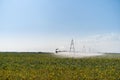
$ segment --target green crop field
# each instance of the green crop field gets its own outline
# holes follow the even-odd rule
[[[51,54],[39,53],[11,53],[13,52],[6,53],[1,52],[0,55],[0,80],[120,80],[120,54],[107,54],[104,56],[99,57],[81,58],[77,59],[71,58],[64,58],[56,57]]]

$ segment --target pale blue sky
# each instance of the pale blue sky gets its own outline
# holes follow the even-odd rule
[[[12,39],[19,42],[18,38],[23,39],[25,38],[29,40],[34,41],[31,39],[36,38],[37,41],[38,39],[38,43],[35,43],[41,45],[41,43],[44,43],[47,47],[47,43],[52,39],[53,43],[56,42],[55,44],[57,44],[59,38],[60,39],[64,40],[64,38],[67,39],[74,38],[72,37],[78,38],[82,36],[82,37],[94,35],[101,34],[115,33],[120,34],[120,1],[118,0],[0,0],[0,39],[8,39],[8,41],[0,42],[6,45],[7,48],[3,49],[6,50],[10,50],[7,46],[11,46],[6,44],[11,43],[10,39]],[[47,42],[45,43],[44,42],[45,38]],[[20,45],[17,42],[16,43],[16,45]],[[15,50],[14,47],[11,49]],[[32,49],[32,45],[31,43],[31,47]],[[50,46],[49,43],[48,46]]]

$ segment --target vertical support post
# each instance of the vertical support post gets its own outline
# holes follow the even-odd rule
[[[74,40],[72,38],[70,46],[70,52],[75,52],[74,44]]]

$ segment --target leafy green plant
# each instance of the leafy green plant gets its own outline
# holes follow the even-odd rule
[[[98,57],[82,58],[78,59],[70,58],[60,58],[56,57],[51,54],[41,53],[4,53],[1,52],[0,55],[0,80],[119,80],[120,78],[120,57],[118,57],[118,53],[116,57],[115,58],[115,54],[107,54],[106,56],[102,57]],[[114,55],[114,57],[111,57],[111,55]]]

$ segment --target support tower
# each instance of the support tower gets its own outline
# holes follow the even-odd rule
[[[72,38],[70,46],[70,52],[75,52],[74,44],[74,40]]]

